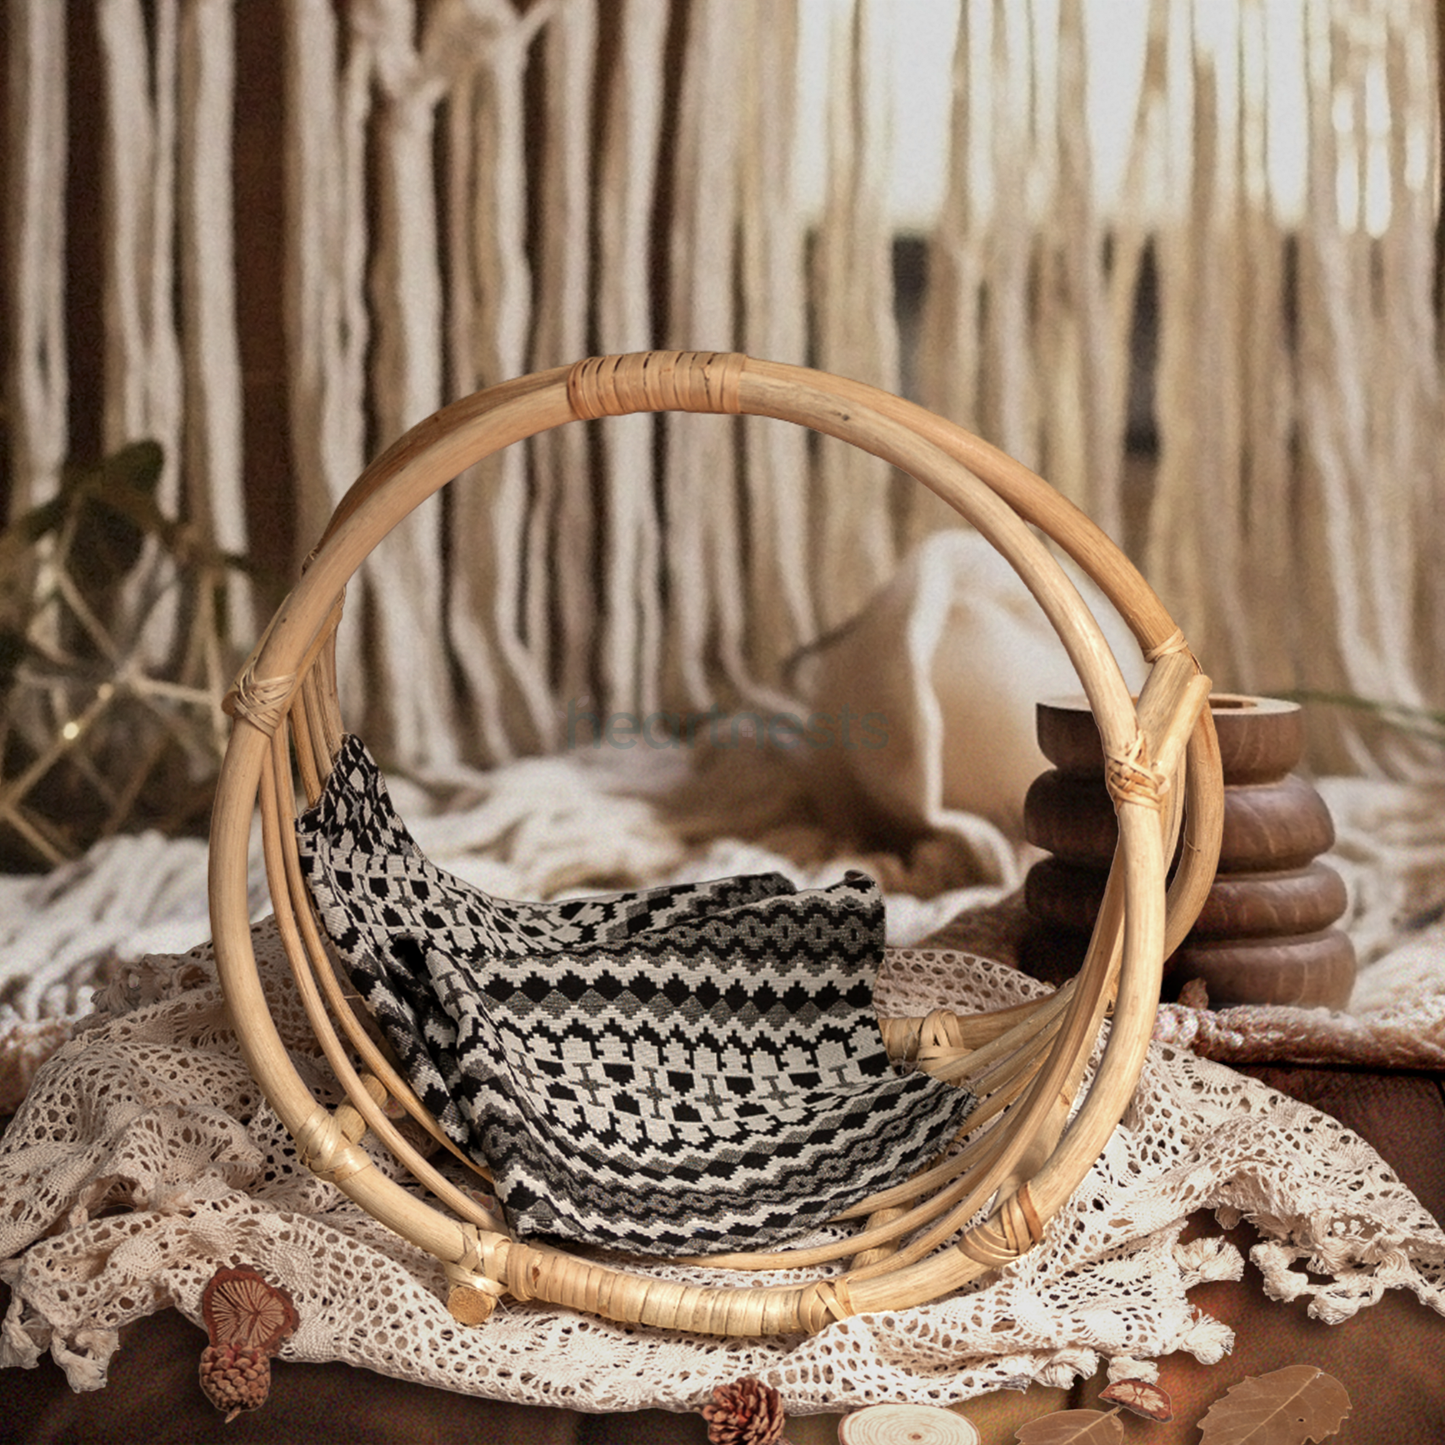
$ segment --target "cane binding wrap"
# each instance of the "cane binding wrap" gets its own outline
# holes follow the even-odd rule
[[[229,699],[234,725],[217,790],[212,826],[210,900],[217,966],[248,1067],[312,1167],[384,1223],[444,1262],[457,1318],[480,1323],[503,1297],[540,1300],[623,1321],[726,1336],[812,1332],[850,1314],[907,1307],[941,1297],[1038,1245],[1052,1217],[1096,1160],[1133,1094],[1153,1027],[1162,963],[1190,928],[1213,878],[1222,824],[1222,785],[1204,678],[1175,623],[1130,563],[1092,523],[1026,468],[947,421],[889,394],[826,374],[731,354],[653,352],[596,358],[503,384],[455,403],[418,425],[368,468],[340,504],[300,581],[274,617]],[[888,1053],[974,1091],[980,1100],[955,1151],[846,1212],[863,1226],[840,1244],[708,1257],[708,1264],[743,1270],[831,1267],[811,1283],[732,1288],[669,1283],[507,1236],[497,1216],[444,1177],[404,1138],[383,1106],[389,1094],[452,1148],[378,1045],[330,964],[297,858],[295,781],[316,801],[344,736],[336,694],[334,635],[347,581],[408,512],[468,467],[508,445],[567,422],[662,409],[762,415],[810,427],[878,455],[933,489],[1007,557],[1042,607],[1076,667],[1102,736],[1121,840],[1091,948],[1077,977],[1051,997],[986,1016],[883,1020]],[[309,1021],[347,1100],[333,1113],[317,1101],[289,1059],[260,988],[247,906],[248,838],[259,801],[270,895]],[[1152,668],[1136,705],[1095,621],[1035,530],[1054,540],[1093,578],[1130,626]],[[359,1141],[369,1130],[442,1206],[423,1202],[379,1171]],[[1109,1041],[1085,1098],[1076,1099],[1105,1014],[1112,1016]],[[1182,831],[1181,861],[1166,891],[1166,868]]]

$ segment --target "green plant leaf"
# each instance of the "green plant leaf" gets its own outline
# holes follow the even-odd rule
[[[126,446],[98,466],[76,474],[68,486],[77,515],[69,563],[69,570],[88,596],[99,596],[129,573],[140,559],[147,535],[164,538],[171,524],[160,511],[156,497],[163,466],[163,454],[157,442],[143,441]]]
[[[1408,705],[1350,694],[1304,690],[1296,690],[1282,695],[1286,700],[1348,709],[1369,714],[1382,723],[1404,732],[1436,742],[1445,742],[1445,711]]]

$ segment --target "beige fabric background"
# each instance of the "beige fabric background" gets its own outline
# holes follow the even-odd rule
[[[243,24],[234,0],[14,0],[5,13],[6,145],[7,516],[50,494],[62,461],[148,434],[168,448],[167,498],[228,546],[251,549],[274,579],[253,601],[237,586],[235,639],[242,652],[365,459],[449,397],[593,351],[682,345],[804,361],[915,394],[1045,472],[1140,560],[1220,685],[1247,691],[1342,690],[1409,706],[1438,702],[1445,659],[1436,280],[1438,94],[1434,9],[1424,0],[1330,0],[1305,6],[1160,0],[1138,7],[1143,77],[1119,200],[1107,202],[1085,123],[1095,72],[1087,36],[1118,11],[1084,0],[960,6],[946,194],[939,216],[906,238],[885,209],[888,116],[867,35],[907,21],[907,0],[834,5],[820,213],[802,214],[791,182],[800,159],[798,0],[247,0]],[[441,771],[565,744],[568,704],[646,712],[788,698],[787,658],[848,617],[942,518],[935,503],[867,458],[768,423],[674,417],[568,429],[509,455],[420,514],[379,552],[352,601],[343,662],[348,717],[389,760]],[[1418,768],[1423,754],[1394,734],[1355,735],[1350,712],[1322,712],[1310,731],[1320,766]],[[1308,140],[1302,211],[1281,192],[1268,167],[1280,126]],[[1269,17],[1292,33],[1297,69],[1270,61]]]

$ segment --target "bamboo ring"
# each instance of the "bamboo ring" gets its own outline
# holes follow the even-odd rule
[[[342,500],[301,578],[264,633],[230,701],[234,724],[217,787],[211,836],[210,907],[218,969],[242,1052],[255,1079],[309,1159],[365,1210],[446,1265],[458,1314],[480,1322],[502,1294],[584,1310],[614,1320],[722,1335],[771,1335],[819,1329],[846,1315],[926,1303],[1047,1242],[1048,1223],[1096,1160],[1132,1096],[1150,1040],[1163,961],[1188,931],[1213,879],[1223,817],[1219,757],[1204,678],[1176,625],[1137,571],[1097,527],[1025,467],[944,419],[889,394],[821,372],[729,354],[656,352],[590,359],[502,384],[457,402],[417,426],[369,466]],[[508,1237],[479,1196],[443,1176],[404,1138],[383,1105],[386,1091],[446,1143],[354,1012],[314,918],[297,859],[295,773],[310,799],[319,794],[343,734],[336,691],[334,637],[345,589],[354,572],[407,514],[471,465],[516,442],[571,421],[661,409],[765,416],[809,427],[878,455],[930,487],[991,542],[1029,587],[1073,661],[1114,770],[1120,842],[1090,951],[1078,976],[1052,999],[974,1019],[885,1020],[884,1036],[944,1076],[968,1077],[985,1095],[958,1149],[923,1174],[878,1194],[849,1213],[868,1222],[841,1245],[712,1260],[737,1269],[830,1265],[810,1282],[756,1288],[682,1285]],[[308,1019],[347,1099],[331,1120],[291,1062],[262,992],[250,936],[247,845],[258,803],[271,901]],[[1069,552],[1120,612],[1153,665],[1136,707],[1100,629],[1039,533]],[[444,1207],[424,1202],[377,1169],[357,1142],[365,1129],[396,1156]],[[1103,1020],[1112,1012],[1109,1039],[1086,1094],[1078,1096]],[[1182,861],[1166,892],[1165,865],[1183,831]]]

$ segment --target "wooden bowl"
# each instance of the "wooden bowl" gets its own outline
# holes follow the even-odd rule
[[[1344,1008],[1357,973],[1353,944],[1336,924],[1348,907],[1344,882],[1320,857],[1334,844],[1334,824],[1322,796],[1307,779],[1292,772],[1304,756],[1303,710],[1292,701],[1223,692],[1210,697],[1223,777],[1223,822],[1217,874],[1189,935],[1164,964],[1169,996],[1193,979],[1204,984],[1211,1005],[1266,1004]],[[1042,701],[1036,709],[1038,745],[1054,767],[1032,781],[1024,803],[1027,840],[1051,854],[1031,867],[1025,881],[1025,905],[1037,923],[1022,952],[1025,967],[1049,979],[1073,966],[1099,913],[1118,836],[1114,810],[1103,780],[1103,754],[1092,711],[1083,698]]]

